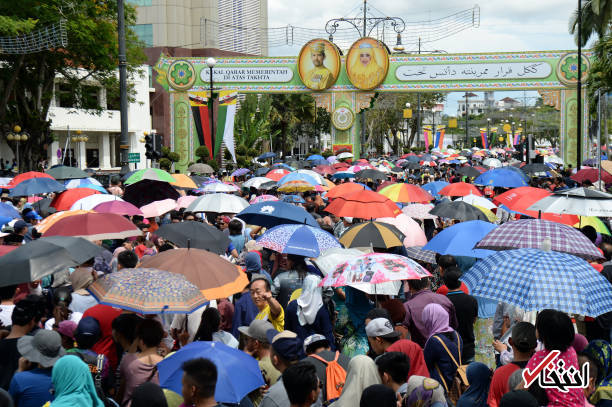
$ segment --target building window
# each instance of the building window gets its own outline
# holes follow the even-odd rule
[[[151,6],[152,4],[152,0],[128,0],[127,2],[132,5],[135,6]]]
[[[57,106],[64,108],[71,108],[76,105],[76,101],[74,97],[74,94],[70,85],[66,83],[58,83],[56,92],[57,102]]]
[[[153,24],[136,24],[138,25],[131,26],[140,41],[144,43],[146,47],[153,47]]]
[[[109,110],[120,110],[120,99],[119,90],[115,88],[107,87],[106,90],[106,109]]]
[[[81,97],[82,101],[81,106],[85,109],[97,109],[99,106],[99,88],[95,86],[83,86]]]

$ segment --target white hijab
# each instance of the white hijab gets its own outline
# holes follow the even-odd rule
[[[299,322],[302,326],[314,323],[317,314],[319,310],[323,305],[321,290],[318,286],[321,280],[317,275],[310,274],[305,277],[303,282],[302,293],[297,300],[297,313]]]
[[[359,406],[362,393],[368,387],[375,384],[380,384],[381,380],[375,362],[369,357],[365,355],[357,355],[350,360],[347,371],[345,385],[340,396],[337,401],[331,404],[330,407],[352,407]]]

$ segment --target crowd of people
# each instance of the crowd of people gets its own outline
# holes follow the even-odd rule
[[[346,407],[442,407],[447,405],[504,407],[543,406],[612,406],[612,320],[608,313],[593,319],[549,309],[528,312],[506,303],[494,303],[472,296],[460,276],[477,260],[437,254],[435,263],[419,262],[433,277],[404,281],[395,295],[371,295],[351,286],[321,288],[322,272],[313,259],[291,254],[276,253],[259,245],[256,240],[265,230],[225,213],[197,213],[175,210],[156,218],[130,217],[143,233],[141,237],[97,242],[105,252],[75,268],[25,284],[0,287],[0,406],[35,407],[116,406],[149,407],[208,406],[227,405],[214,400],[219,368],[207,358],[195,357],[183,364],[182,395],[160,386],[158,363],[194,341],[214,341],[240,350],[257,360],[265,385],[243,397],[239,406],[284,407],[323,406]],[[239,265],[248,277],[249,285],[229,298],[216,298],[189,315],[143,315],[98,303],[87,289],[100,277],[123,269],[137,268],[144,259],[177,247],[155,234],[160,224],[203,221],[223,231],[231,242],[224,257]],[[586,385],[562,390],[524,382],[524,372],[530,374],[555,350],[566,368],[588,365],[589,376]],[[18,209],[23,218],[2,229],[2,245],[26,245],[40,237],[36,227],[43,217],[25,200],[2,195],[2,201]],[[299,193],[303,206],[324,229],[338,238],[361,219],[341,218],[325,211],[327,202],[320,192]],[[433,168],[410,170],[387,176],[394,181],[422,185],[433,181],[472,182],[470,178],[458,173],[456,165],[444,165]],[[612,280],[612,237],[587,226],[580,230],[599,248],[605,260],[596,265],[602,274]],[[557,172],[558,177],[532,177],[531,186],[557,191],[574,186],[570,169]],[[418,220],[428,240],[455,222],[439,218]],[[275,190],[242,189],[236,193],[249,200],[263,193],[280,196]],[[114,195],[122,195],[122,184],[117,178],[108,189]],[[374,250],[406,255],[404,246]],[[489,198],[505,190],[479,187]],[[363,180],[375,192],[384,180]],[[499,213],[499,221],[511,221],[519,216]],[[240,381],[242,372],[236,369],[229,380]],[[239,185],[247,178],[233,180]]]

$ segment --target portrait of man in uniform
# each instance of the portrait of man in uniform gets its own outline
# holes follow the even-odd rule
[[[298,59],[300,77],[305,86],[313,90],[325,90],[332,86],[335,82],[338,76],[340,65],[340,60],[339,55],[334,45],[325,40],[319,39],[308,42],[303,48]]]

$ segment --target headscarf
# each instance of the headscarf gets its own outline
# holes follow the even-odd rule
[[[94,280],[91,268],[77,267],[74,271],[70,276],[70,280],[74,293],[81,295],[90,295],[86,290],[87,287],[92,284]]]
[[[397,299],[390,299],[381,303],[381,307],[388,311],[391,318],[391,321],[395,324],[401,323],[405,320],[406,310],[401,301]]]
[[[365,319],[367,314],[373,307],[364,293],[356,289],[346,285],[344,288],[346,298],[345,303],[349,317],[358,335],[365,336]]]
[[[438,333],[451,332],[453,331],[449,324],[449,314],[440,304],[431,303],[424,307],[422,314],[422,320],[426,331],[424,336],[428,338]]]
[[[248,252],[245,256],[245,267],[247,272],[258,273],[260,272],[262,266],[261,263],[261,255],[257,252]]]
[[[323,307],[323,301],[320,287],[318,287],[321,280],[317,275],[309,274],[304,278],[301,296],[297,300],[297,314],[300,325],[309,325],[314,323],[318,312],[321,307]]]
[[[582,353],[584,349],[588,346],[588,341],[584,335],[577,333],[575,333],[574,338],[574,342],[573,340],[572,346],[575,350],[578,353]]]
[[[527,391],[523,390],[512,390],[503,396],[500,401],[499,407],[537,407],[538,403],[536,399],[532,394]]]
[[[469,365],[466,373],[469,384],[468,388],[461,396],[457,403],[457,407],[488,407],[487,400],[492,374],[492,373],[488,366],[479,362],[474,362]]]
[[[598,373],[597,381],[598,381],[595,391],[590,398],[591,403],[596,404],[601,400],[612,400],[612,348],[608,342],[598,339],[590,342],[587,347],[583,350],[582,354],[586,356],[590,359],[598,363],[602,371]]]
[[[234,313],[234,305],[227,299],[222,299],[219,301],[217,301],[217,308],[221,316],[221,321],[219,329],[225,331],[231,331]]]
[[[406,407],[429,407],[434,405],[446,405],[446,400],[444,390],[440,383],[433,379],[426,377],[415,375],[410,377],[407,383],[407,387],[403,405]]]
[[[168,407],[167,401],[163,391],[159,385],[149,382],[145,382],[134,389],[132,394],[131,407]]]
[[[91,373],[88,366],[78,356],[70,355],[66,355],[59,359],[55,364],[52,370],[52,381],[55,392],[55,398],[50,407],[68,407],[81,406],[104,407],[104,405],[97,395]]]
[[[354,407],[359,405],[362,392],[368,387],[372,385],[381,383],[380,377],[375,363],[370,357],[363,355],[357,355],[350,360],[347,371],[345,385],[338,400],[330,405],[334,407]]]
[[[387,348],[386,352],[399,352],[403,353],[408,357],[410,364],[410,368],[408,377],[415,375],[425,377],[429,377],[429,371],[426,364],[422,348],[417,344],[409,340],[398,340]]]

